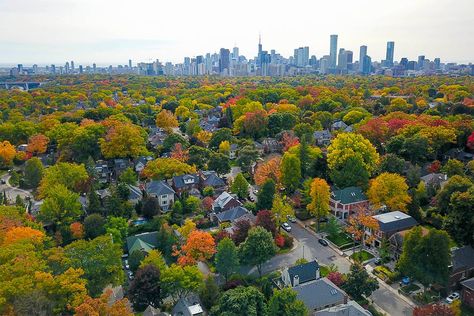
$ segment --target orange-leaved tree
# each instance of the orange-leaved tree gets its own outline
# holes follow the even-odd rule
[[[42,242],[45,235],[42,231],[28,227],[15,227],[8,230],[3,241],[4,244],[12,244],[21,241],[27,240],[35,244],[38,244]]]
[[[49,138],[46,136],[42,134],[37,134],[30,137],[28,143],[27,150],[29,153],[36,154],[41,154],[46,152],[48,143],[49,143]]]
[[[379,230],[379,225],[377,220],[372,217],[373,213],[372,211],[366,208],[362,207],[357,207],[352,215],[349,216],[347,223],[346,231],[351,234],[352,234],[354,239],[360,242],[363,248],[365,245],[371,243],[375,240],[377,231]],[[366,235],[366,228],[370,233]]]
[[[280,157],[273,157],[267,161],[259,164],[258,165],[255,171],[254,178],[256,184],[260,186],[267,180],[271,178],[276,184],[280,183],[281,173],[280,169],[281,159]]]
[[[320,219],[328,214],[330,209],[329,206],[330,192],[330,188],[328,184],[324,179],[318,178],[314,178],[311,184],[310,191],[311,202],[307,205],[307,209],[312,215],[316,217],[317,224],[319,232],[319,227]]]
[[[16,154],[16,150],[14,146],[8,141],[2,141],[4,142],[0,142],[0,166],[7,166],[11,164]]]
[[[198,230],[193,230],[188,236],[185,244],[181,247],[182,256],[178,259],[178,263],[182,265],[189,265],[194,264],[198,261],[203,261],[212,257],[216,251],[216,247],[215,242],[213,238],[210,233]]]
[[[157,127],[164,129],[167,133],[171,133],[173,128],[179,127],[178,126],[178,121],[175,115],[171,112],[167,110],[163,110],[157,115],[156,119],[156,123]]]
[[[113,290],[109,289],[98,298],[86,297],[83,303],[75,308],[75,314],[78,316],[88,316],[95,315],[100,316],[104,315],[111,316],[133,316],[128,299],[126,298],[121,299],[110,304],[110,296],[112,295],[112,291]]]

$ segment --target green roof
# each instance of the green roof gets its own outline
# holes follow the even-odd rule
[[[133,251],[138,250],[142,250],[148,252],[153,249],[157,248],[158,242],[157,238],[158,232],[146,232],[148,233],[144,233],[133,236],[128,237],[127,240],[127,244],[128,252],[130,255]]]
[[[346,187],[348,188],[340,189],[336,189],[336,188],[332,190],[331,197],[332,199],[338,201],[343,204],[350,204],[368,200],[365,194],[361,188],[359,187]]]

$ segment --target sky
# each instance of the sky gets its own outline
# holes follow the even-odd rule
[[[385,59],[386,41],[395,41],[395,60],[405,57],[415,61],[418,55],[425,55],[427,59],[441,58],[442,62],[474,62],[474,0],[293,0],[289,1],[277,0],[197,0],[11,0],[0,0],[0,64],[62,64],[73,59],[76,64],[88,65],[94,62],[100,65],[127,64],[129,59],[138,62],[147,62],[158,59],[163,62],[182,62],[184,57],[216,52],[222,47],[231,49],[235,46],[240,47],[240,53],[252,59],[257,53],[258,37],[260,33],[264,51],[274,49],[286,57],[293,54],[294,47],[309,46],[310,54],[319,58],[329,53],[329,34],[339,34],[338,48],[354,51],[354,59],[358,60],[360,45],[367,45],[372,61]]]

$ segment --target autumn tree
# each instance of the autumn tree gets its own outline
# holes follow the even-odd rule
[[[316,178],[311,182],[310,192],[311,202],[307,205],[307,209],[312,215],[316,217],[318,228],[319,232],[319,227],[320,219],[325,216],[329,214],[330,187],[324,179]]]
[[[82,207],[79,201],[79,194],[69,191],[62,183],[51,187],[47,198],[45,198],[43,203],[40,208],[39,218],[44,222],[51,222],[58,226],[64,225],[68,225],[80,217],[83,212]]]
[[[237,194],[237,195],[240,199],[244,199],[248,196],[249,184],[245,178],[242,174],[243,173],[239,173],[235,178],[232,184],[230,189],[232,193]]]
[[[277,229],[276,226],[275,222],[274,217],[271,211],[267,210],[261,210],[257,213],[256,220],[256,226],[259,226],[264,228],[268,231],[272,233],[272,236],[276,236]]]
[[[79,222],[74,222],[70,224],[70,230],[73,238],[76,239],[80,239],[84,238],[84,226]]]
[[[158,114],[156,118],[156,126],[163,129],[168,133],[171,133],[173,129],[174,128],[178,127],[178,122],[174,114],[171,112],[167,110],[163,110],[158,113]]]
[[[129,123],[123,123],[125,124],[115,125],[109,128],[105,137],[99,140],[101,151],[103,156],[108,159],[115,158],[126,158],[124,157],[134,158],[148,153],[145,143],[145,139],[139,126]]]
[[[379,160],[379,156],[374,146],[366,139],[362,135],[354,133],[339,133],[335,139],[333,139],[328,149],[327,159],[329,168],[332,172],[339,171],[342,169],[346,168],[349,175],[352,171],[351,168],[354,164],[354,162],[358,162],[363,170],[370,176],[376,169]]]
[[[213,256],[216,251],[215,242],[212,236],[207,232],[202,231],[198,230],[193,230],[186,239],[186,243],[182,246],[181,250],[183,254],[178,260],[179,263],[183,265],[194,264],[198,261],[203,261],[209,259]]]
[[[202,286],[203,282],[203,276],[197,266],[193,265],[188,265],[184,266],[173,264],[170,267],[161,272],[161,288],[163,292],[162,297],[166,297],[168,295],[171,297],[173,302],[175,302],[181,298],[185,297],[191,293],[196,291]]]
[[[143,311],[150,305],[153,307],[158,307],[161,301],[160,274],[160,270],[156,266],[152,265],[146,265],[137,271],[133,280],[131,283],[129,291],[129,295],[136,311]]]
[[[241,243],[245,241],[251,228],[251,223],[247,220],[238,220],[234,225],[234,231],[233,229],[232,239],[236,245],[240,245]]]
[[[182,226],[177,229],[183,238],[187,239],[190,234],[195,230],[196,230],[196,224],[191,218],[187,218]]]
[[[451,306],[443,304],[428,304],[430,305],[419,306],[415,307],[413,311],[413,316],[457,316],[451,307]]]
[[[30,137],[28,142],[27,149],[28,152],[34,154],[41,154],[46,152],[49,141],[48,137],[42,134],[37,134]]]
[[[237,250],[237,248],[234,243],[230,238],[226,237],[219,242],[217,247],[217,251],[215,257],[215,261],[216,269],[219,273],[223,275],[227,283],[229,275],[230,276],[237,271],[239,264],[239,260]]]
[[[263,228],[261,227],[255,227],[250,230],[247,238],[244,243],[240,244],[240,251],[241,259],[242,263],[251,265],[252,266],[256,266],[261,278],[262,272],[262,265],[273,256],[276,252],[277,248],[274,242],[272,234]]]
[[[370,182],[369,189],[367,193],[370,201],[376,208],[382,207],[383,205],[387,206],[390,210],[407,211],[407,205],[411,202],[411,198],[408,193],[408,186],[405,180],[401,175],[393,173],[382,173]]]
[[[16,154],[16,150],[14,146],[8,141],[2,141],[4,142],[0,142],[0,166],[6,167],[7,166],[11,165]]]
[[[275,220],[275,222],[278,228],[279,231],[282,224],[287,221],[288,216],[294,216],[294,210],[290,204],[286,202],[284,198],[282,198],[279,194],[275,194],[272,206],[271,211]]]
[[[183,145],[180,143],[176,143],[173,148],[171,152],[171,158],[179,161],[184,163],[188,161],[189,157],[189,150],[183,148]]]
[[[89,177],[84,165],[82,164],[80,165],[60,162],[50,167],[45,170],[38,189],[40,198],[48,196],[54,186],[60,184],[64,186],[69,190],[77,192],[82,192],[81,187],[86,181]]]
[[[346,231],[353,236],[353,238],[361,243],[362,247],[373,242],[375,239],[376,231],[380,230],[378,222],[372,215],[373,215],[371,211],[362,207],[357,207],[353,214],[348,217]],[[365,229],[370,229],[373,233],[369,235],[365,234]]]
[[[301,163],[299,158],[295,155],[291,154],[287,152],[283,156],[281,163],[281,182],[285,189],[291,192],[295,191],[298,187],[300,183],[301,179]]]
[[[256,168],[254,176],[255,183],[261,187],[268,179],[272,179],[276,184],[280,183],[281,171],[280,172],[281,157],[274,157],[263,163],[259,163]]]
[[[110,299],[112,295],[112,290],[108,288],[100,297],[96,298],[87,297],[82,304],[76,307],[74,311],[76,316],[90,316],[94,315],[103,316],[107,315],[114,316],[133,316],[134,314],[130,309],[128,299],[124,298],[116,301],[110,304]]]
[[[158,158],[152,161],[149,161],[142,172],[143,176],[153,179],[169,179],[173,177],[178,175],[196,173],[196,168],[178,160],[171,158]]]
[[[228,155],[230,151],[231,146],[229,141],[227,140],[223,140],[219,145],[219,152],[223,154]]]

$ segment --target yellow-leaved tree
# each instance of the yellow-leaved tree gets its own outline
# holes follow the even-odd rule
[[[318,178],[314,178],[311,184],[310,191],[311,202],[307,205],[307,209],[312,215],[316,217],[318,228],[319,232],[319,224],[321,217],[328,215],[330,208],[329,209],[330,188],[328,184],[324,179]]]
[[[370,201],[376,208],[386,205],[390,210],[407,211],[407,205],[411,202],[411,198],[408,193],[408,186],[405,180],[401,175],[393,173],[386,173],[381,174],[374,179],[371,180],[368,192],[367,193]]]

